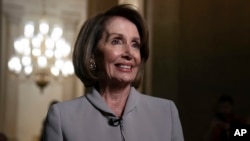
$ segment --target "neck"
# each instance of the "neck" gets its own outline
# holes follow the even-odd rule
[[[121,117],[123,112],[125,108],[126,102],[130,92],[131,86],[129,85],[121,87],[109,87],[111,86],[100,87],[99,91],[105,101],[109,107],[114,113],[117,117]]]

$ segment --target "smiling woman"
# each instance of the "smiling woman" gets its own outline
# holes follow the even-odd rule
[[[173,102],[169,100],[143,95],[136,90],[143,75],[143,69],[149,54],[148,45],[148,31],[142,16],[130,5],[119,5],[110,9],[104,13],[98,15],[86,21],[79,33],[75,46],[73,57],[73,61],[76,74],[86,87],[92,88],[85,96],[66,102],[59,103],[52,106],[48,112],[47,121],[45,125],[45,132],[43,135],[45,141],[97,141],[101,140],[106,141],[184,141],[183,136],[182,129],[178,114],[178,110]]]
[[[102,37],[98,43],[95,57],[96,62],[98,62],[97,66],[100,70],[104,70],[102,75],[100,77],[99,88],[105,88],[105,85],[111,85],[115,84],[116,87],[124,86],[129,85],[133,82],[136,76],[139,69],[141,63],[140,48],[139,49],[140,43],[140,37],[137,30],[136,26],[131,22],[125,18],[121,17],[113,17],[106,23],[106,27],[103,33]]]
[[[138,46],[139,48],[141,61],[139,66],[139,70],[132,84],[133,86],[137,88],[143,75],[144,65],[147,59],[149,54],[148,43],[148,30],[144,21],[139,13],[130,7],[130,10],[127,5],[122,11],[117,6],[103,14],[102,13],[86,21],[81,30],[78,36],[75,47],[73,61],[75,68],[76,74],[82,81],[86,87],[91,87],[94,85],[96,86],[99,80],[99,79],[103,77],[100,73],[105,70],[98,71],[100,68],[97,67],[95,71],[91,70],[90,68],[85,66],[90,66],[91,63],[95,65],[99,65],[101,64],[96,64],[95,57],[97,57],[100,42],[107,44],[111,44],[117,46],[124,46],[133,44],[133,46]],[[120,25],[121,21],[126,21],[132,25],[134,31],[128,31],[127,25],[125,23]],[[136,37],[131,37],[136,35],[128,35],[137,33]],[[111,19],[117,19],[117,18],[121,20],[115,21]],[[131,40],[130,38],[135,38]]]

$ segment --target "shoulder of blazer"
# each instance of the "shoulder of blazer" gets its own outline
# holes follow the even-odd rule
[[[138,107],[139,106],[143,108],[147,108],[146,109],[151,111],[154,112],[158,112],[156,111],[160,112],[167,113],[174,111],[176,111],[177,110],[175,105],[173,101],[172,100],[160,98],[147,95],[141,94],[140,94]]]
[[[87,106],[85,105],[88,104],[88,103],[85,96],[83,96],[70,100],[58,103],[53,105],[60,111],[72,111],[79,110],[80,107],[81,109]]]
[[[144,103],[149,103],[155,105],[160,105],[158,106],[163,105],[169,105],[173,103],[173,101],[168,99],[161,98],[148,95],[142,94],[140,94],[140,101]]]

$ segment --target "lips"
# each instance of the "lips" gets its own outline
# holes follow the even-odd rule
[[[131,69],[132,67],[133,66],[125,65],[118,65],[118,67],[126,69]]]
[[[127,63],[117,63],[119,64],[115,64],[115,65],[120,71],[131,72],[133,67],[133,64]]]

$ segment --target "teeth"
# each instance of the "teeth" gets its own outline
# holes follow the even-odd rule
[[[125,65],[119,65],[120,68],[129,69],[131,69],[131,66]]]

